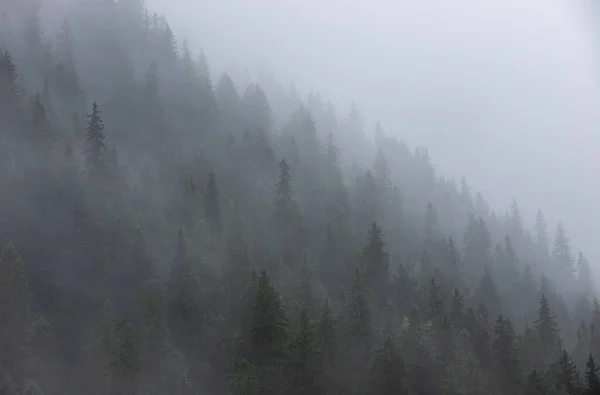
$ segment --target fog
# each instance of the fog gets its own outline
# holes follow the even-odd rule
[[[600,188],[596,187],[600,164],[596,158],[600,140],[599,47],[595,4],[582,1],[552,0],[525,1],[515,0],[489,1],[341,1],[212,0],[196,1],[174,0],[149,0],[151,4],[166,13],[175,28],[197,48],[203,48],[217,76],[224,69],[243,82],[245,70],[254,77],[261,62],[286,88],[292,80],[302,93],[320,92],[343,112],[352,100],[357,102],[365,118],[367,132],[373,132],[375,120],[380,120],[385,131],[414,145],[426,145],[441,172],[458,178],[466,174],[475,189],[482,191],[495,210],[502,210],[515,196],[529,215],[526,220],[531,223],[536,209],[542,208],[552,222],[562,219],[571,230],[573,241],[597,261],[600,257],[596,226],[600,221]]]
[[[383,395],[396,394],[576,395],[600,393],[595,357],[600,356],[599,249],[594,237],[600,223],[598,175],[600,67],[600,8],[593,2],[541,1],[287,1],[1,0],[0,5],[0,359],[0,393],[37,395],[84,394],[95,395]]]

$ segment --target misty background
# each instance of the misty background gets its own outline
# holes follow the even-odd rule
[[[283,84],[294,83],[300,94],[319,92],[334,104],[339,113],[346,114],[352,101],[356,102],[364,119],[365,134],[371,135],[378,119],[387,134],[400,138],[412,146],[427,146],[434,161],[443,174],[458,178],[466,176],[474,188],[482,192],[495,210],[506,207],[515,196],[526,214],[525,221],[531,225],[537,207],[545,211],[551,224],[561,219],[568,228],[576,250],[585,249],[594,265],[600,258],[600,247],[596,240],[596,225],[600,220],[600,189],[597,185],[600,109],[598,6],[589,1],[541,0],[523,2],[519,0],[485,1],[396,1],[238,0],[148,0],[149,6],[166,14],[177,34],[188,39],[194,50],[204,49],[215,77],[225,70],[241,85],[256,77],[261,69]]]

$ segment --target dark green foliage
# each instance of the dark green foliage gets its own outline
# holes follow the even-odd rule
[[[538,316],[534,323],[534,328],[537,333],[541,344],[545,351],[545,355],[548,357],[552,357],[552,355],[556,355],[556,351],[559,344],[559,331],[554,314],[551,310],[546,296],[542,293],[538,311]]]
[[[524,395],[547,395],[548,391],[547,387],[544,382],[544,378],[534,369],[530,374],[527,380],[524,390]]]
[[[594,358],[590,352],[588,360],[586,364],[587,369],[585,375],[585,382],[586,386],[585,395],[593,395],[600,394],[600,379],[597,372],[599,368],[596,368]]]
[[[318,345],[315,338],[315,330],[314,325],[310,322],[306,310],[300,311],[300,327],[296,335],[291,344],[290,355],[290,379],[291,393],[301,395],[318,394],[322,393],[321,384],[322,386],[320,356]]]
[[[354,342],[368,349],[372,346],[372,313],[369,304],[369,294],[365,277],[359,267],[357,267],[354,282],[349,291],[349,295],[347,309],[349,328],[349,334]]]
[[[362,255],[364,271],[365,276],[371,287],[373,293],[377,296],[379,301],[383,304],[387,299],[387,290],[389,271],[389,266],[388,255],[384,248],[385,244],[383,240],[382,231],[374,221],[368,234],[368,243],[363,251]]]
[[[393,395],[402,395],[410,393],[406,390],[404,364],[397,346],[391,334],[387,333],[383,343],[375,352],[373,365],[371,368],[371,382],[369,390],[370,394]]]
[[[270,279],[265,270],[263,270],[257,280],[255,291],[252,320],[251,339],[253,349],[253,353],[260,365],[274,363],[282,359],[285,354],[285,344],[288,338],[287,320],[281,303],[279,295],[271,283]]]
[[[594,356],[600,353],[600,304],[595,300],[594,265],[580,252],[577,262],[565,229],[559,224],[551,252],[545,218],[540,211],[530,230],[515,199],[504,217],[497,215],[483,197],[463,180],[458,184],[437,171],[425,147],[412,151],[377,124],[372,142],[355,103],[339,122],[333,104],[313,92],[305,101],[294,88],[285,89],[264,72],[240,96],[232,79],[223,74],[213,87],[210,63],[185,40],[181,48],[166,18],[147,9],[143,0],[94,0],[77,9],[71,1],[44,7],[36,0],[6,0],[0,6],[0,230],[0,242],[6,246],[0,260],[0,394],[173,395],[404,394],[579,395],[599,393]],[[578,371],[586,372],[584,386]]]
[[[88,123],[86,129],[86,143],[85,147],[86,161],[87,166],[90,177],[95,178],[105,177],[107,169],[107,148],[105,143],[104,124],[100,116],[100,111],[98,105],[94,102],[92,109],[92,113],[88,115]]]

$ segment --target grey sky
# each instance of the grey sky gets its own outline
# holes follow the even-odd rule
[[[387,133],[397,135],[413,146],[426,145],[442,173],[458,177],[466,175],[475,189],[481,190],[495,209],[505,209],[514,195],[526,210],[529,223],[539,205],[551,221],[562,217],[574,242],[596,260],[600,259],[596,226],[600,221],[598,177],[600,162],[595,158],[600,147],[599,45],[588,0],[400,0],[149,0],[150,5],[166,13],[178,33],[189,38],[195,48],[203,47],[215,74],[225,69],[238,76],[246,65],[252,71],[262,61],[285,86],[293,79],[301,92],[318,91],[334,102],[340,114],[354,99],[363,111],[369,134],[378,118]]]

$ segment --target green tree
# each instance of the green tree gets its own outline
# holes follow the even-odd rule
[[[541,294],[538,312],[538,316],[534,323],[534,329],[538,336],[541,344],[544,350],[544,354],[546,358],[552,358],[556,353],[559,342],[559,331],[555,316],[551,309],[547,298],[545,294]]]
[[[86,164],[90,177],[95,178],[101,178],[105,177],[107,169],[106,157],[107,149],[105,142],[104,125],[103,121],[100,116],[100,111],[98,105],[94,102],[91,114],[88,115],[88,123],[86,129],[86,142],[85,146]]]
[[[303,309],[300,313],[300,327],[296,335],[291,344],[290,379],[291,393],[301,395],[318,394],[322,394],[322,384],[320,360],[318,345],[315,338],[315,330],[314,325],[310,322],[307,311]]]
[[[585,375],[586,385],[585,395],[595,395],[600,394],[600,379],[597,372],[599,368],[596,368],[594,358],[590,352],[588,360],[586,364],[587,370]]]
[[[369,306],[368,291],[365,277],[358,266],[356,269],[354,282],[350,289],[347,309],[348,313],[349,327],[349,334],[355,344],[362,345],[365,350],[370,350],[372,343],[372,314]]]
[[[362,257],[365,276],[371,288],[377,296],[379,302],[383,305],[387,300],[387,292],[389,276],[389,260],[387,252],[384,249],[385,245],[381,230],[374,221],[368,235],[368,242],[362,253]]]
[[[516,342],[517,340],[511,321],[507,317],[506,319],[501,315],[496,322],[494,328],[495,336],[492,345],[492,353],[499,368],[499,375],[502,387],[505,393],[516,393],[521,387],[521,375],[520,364]]]
[[[405,384],[405,374],[404,363],[399,350],[393,338],[391,333],[387,333],[381,346],[376,350],[373,363],[371,367],[371,381],[368,393],[376,395],[404,395],[409,393]]]
[[[548,394],[548,390],[545,384],[544,378],[545,377],[541,376],[535,369],[531,371],[524,389],[524,395],[544,395]]]
[[[281,361],[285,354],[285,346],[288,339],[288,326],[286,317],[281,302],[279,294],[271,283],[270,279],[265,270],[263,270],[257,281],[253,309],[251,336],[253,351],[259,366]]]

